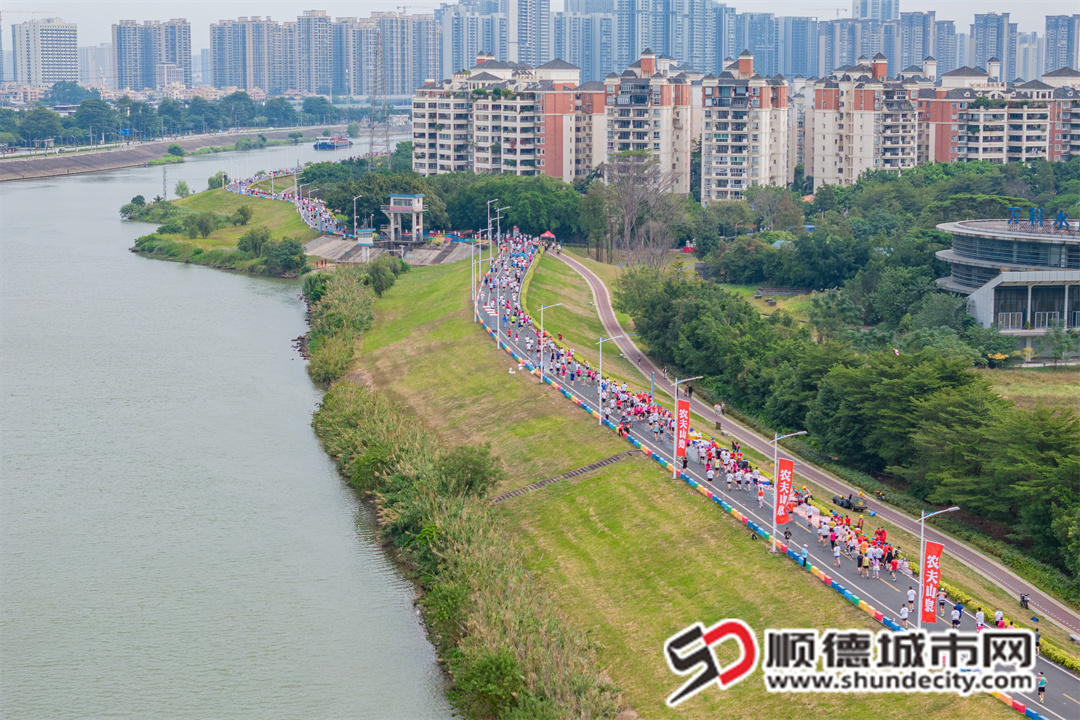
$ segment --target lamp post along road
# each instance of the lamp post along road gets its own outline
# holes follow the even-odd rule
[[[493,265],[494,261],[492,248],[490,244],[491,240],[492,227],[491,218],[491,204],[498,201],[497,197],[487,200],[487,236],[489,243],[489,266]]]
[[[673,386],[675,397],[675,411],[674,415],[676,419],[676,426],[673,431],[672,479],[677,479],[678,468],[677,463],[678,439],[678,386],[682,383],[700,379],[704,376],[698,376],[694,377],[679,380],[677,378]]]
[[[919,580],[918,603],[916,611],[917,615],[917,627],[922,628],[922,611],[924,600],[923,594],[925,585],[924,581],[925,545],[925,520],[938,514],[955,512],[961,510],[957,505],[949,508],[928,514],[924,511],[920,509],[920,551],[919,555],[920,567]]]
[[[773,466],[774,474],[773,481],[774,499],[772,515],[772,543],[771,552],[776,553],[776,542],[777,524],[776,519],[778,508],[779,473],[778,464],[778,440],[790,437],[806,435],[808,431],[798,431],[798,432],[782,435],[774,434],[773,445]]]
[[[540,379],[541,385],[544,381],[544,349],[546,345],[544,331],[544,310],[551,307],[562,306],[563,302],[540,307],[541,319],[540,352]]]
[[[354,238],[358,238],[357,206],[356,203],[358,199],[362,198],[362,195],[359,195],[353,198],[353,206],[354,210],[353,217],[353,222]]]

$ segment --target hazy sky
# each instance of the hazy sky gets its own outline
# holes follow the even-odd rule
[[[218,20],[246,16],[269,16],[277,20],[289,20],[309,9],[322,9],[333,17],[365,17],[372,11],[395,10],[394,1],[355,0],[348,2],[335,0],[119,0],[2,0],[4,46],[10,46],[10,23],[37,17],[57,16],[78,23],[79,45],[92,45],[110,41],[112,23],[121,19],[156,20],[184,17],[192,23],[192,49],[207,47],[209,42],[209,24]],[[915,0],[901,0],[901,11],[937,10],[937,20],[956,20],[958,31],[965,31],[975,12],[1010,12],[1012,22],[1018,22],[1021,32],[1045,29],[1044,15],[1071,14],[1080,12],[1079,0],[1038,0],[1034,2],[1017,3],[1006,0],[941,0],[934,2]],[[835,19],[839,8],[841,17],[850,16],[851,0],[727,0],[739,11],[772,12],[779,15],[815,16],[820,20]],[[442,3],[425,0],[396,0],[409,3],[407,12],[416,13],[433,10]],[[563,0],[551,0],[552,11],[562,9]]]

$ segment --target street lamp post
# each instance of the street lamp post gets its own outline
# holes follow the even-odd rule
[[[778,440],[790,437],[806,435],[806,430],[783,435],[774,434],[773,445],[773,464],[774,474],[773,481],[774,499],[772,515],[772,543],[771,552],[776,553],[776,539],[777,527],[776,518],[778,506],[778,482],[779,478],[778,463]]]
[[[502,236],[501,233],[501,220],[503,216],[501,211],[505,210],[510,209],[510,205],[505,207],[499,208],[496,209],[497,235],[501,243]]]
[[[490,243],[492,238],[491,233],[492,233],[491,214],[491,204],[498,201],[497,197],[487,201],[487,236],[489,243],[489,259],[492,266],[494,261],[493,254],[493,249]]]
[[[677,426],[678,422],[678,387],[681,383],[699,379],[704,376],[698,376],[694,377],[679,380],[677,378],[673,386],[675,398],[675,406],[676,426],[674,434],[673,432],[672,478],[677,480],[677,454],[678,432]]]
[[[353,198],[354,214],[353,213],[354,229],[354,238],[358,238],[358,231],[357,216],[356,201],[362,197],[362,195],[359,195]]]
[[[545,309],[563,305],[563,303],[557,303],[545,306],[541,306],[540,310],[541,316],[540,354],[540,382],[543,383],[544,379],[543,373],[544,353],[543,355],[544,346],[546,345],[544,331],[544,322],[543,317]]]
[[[928,514],[924,511],[920,509],[920,551],[919,556],[921,569],[924,563],[925,553],[925,520],[938,514],[955,512],[961,510],[957,505],[949,508]],[[920,570],[917,612],[917,627],[921,628],[922,609],[924,601],[923,593],[924,589],[924,579],[923,575],[925,568]]]
[[[602,425],[603,415],[603,403],[602,390],[604,378],[602,368],[602,357],[603,342],[620,339],[624,337],[621,335],[607,338],[601,338],[597,344],[600,346],[599,353],[599,370],[597,390],[598,394],[598,425]]]

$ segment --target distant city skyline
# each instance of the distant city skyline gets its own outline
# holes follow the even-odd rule
[[[168,20],[174,18],[186,18],[191,24],[193,50],[210,47],[210,24],[243,16],[269,16],[278,21],[295,19],[306,10],[325,10],[330,17],[366,17],[372,12],[396,10],[397,6],[372,0],[265,0],[224,0],[220,2],[176,2],[172,0],[121,0],[97,3],[92,0],[8,0],[3,7],[3,33],[5,50],[11,38],[10,25],[34,18],[56,17],[78,24],[78,44],[83,47],[111,42],[111,25],[121,20]],[[1077,0],[1052,0],[1020,5],[1002,0],[951,0],[946,2],[899,0],[901,12],[936,11],[938,20],[954,20],[958,32],[964,32],[976,13],[1008,12],[1021,32],[1044,32],[1046,15],[1071,15],[1078,11]],[[737,0],[725,3],[740,12],[764,12],[788,16],[813,16],[821,20],[829,20],[851,16],[852,3],[848,0]],[[426,0],[403,3],[408,13],[432,12],[444,3]],[[562,11],[565,0],[551,0],[551,12]]]

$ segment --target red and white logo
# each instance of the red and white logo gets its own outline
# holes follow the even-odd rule
[[[681,687],[678,692],[667,699],[667,706],[674,707],[714,683],[721,689],[727,689],[749,676],[756,668],[760,652],[755,634],[744,621],[737,619],[726,619],[707,629],[699,621],[669,638],[664,645],[666,659],[670,669],[678,675],[693,675],[692,679]],[[719,668],[712,646],[727,640],[734,640],[740,647],[738,660],[723,668]]]

